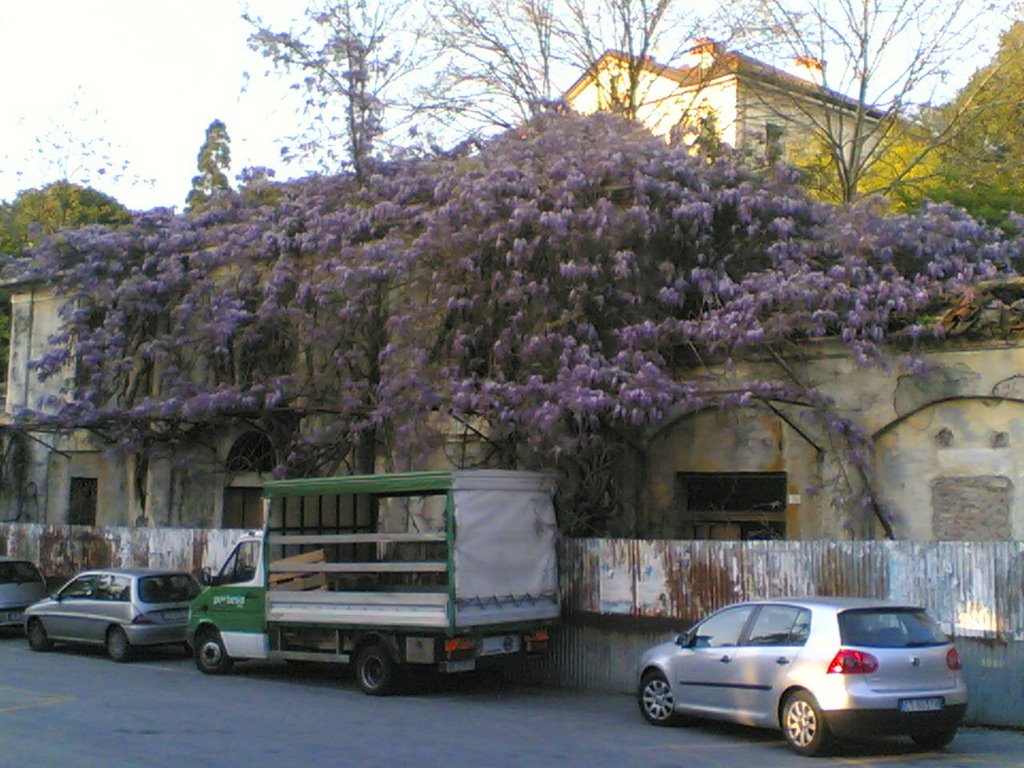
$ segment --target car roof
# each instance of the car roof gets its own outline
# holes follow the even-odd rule
[[[191,576],[187,571],[170,569],[117,568],[100,568],[98,569],[90,569],[76,574],[76,576],[88,575],[107,574],[122,575],[132,577],[159,576],[160,575],[182,575]]]
[[[886,608],[905,608],[924,609],[919,605],[914,603],[875,598],[822,596],[801,596],[799,597],[784,597],[747,601],[750,604],[772,604],[783,603],[800,607],[833,609],[838,612],[855,609]]]

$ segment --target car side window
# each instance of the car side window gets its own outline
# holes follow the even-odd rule
[[[810,619],[810,611],[793,606],[777,605],[763,605],[759,611],[750,631],[747,641],[748,645],[772,646],[783,645],[789,646],[802,645],[806,642],[809,633]]]
[[[712,616],[699,625],[694,632],[693,647],[698,648],[711,648],[737,646],[743,629],[753,610],[753,606],[738,606],[723,611]]]
[[[81,599],[94,597],[97,577],[94,575],[78,577],[61,590],[60,595],[61,599],[74,598]]]
[[[130,598],[130,578],[126,576],[118,574],[105,574],[98,577],[95,590],[95,598],[108,601],[117,602],[127,602]]]

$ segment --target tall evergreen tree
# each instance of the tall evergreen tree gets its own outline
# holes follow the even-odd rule
[[[207,203],[215,194],[231,189],[227,173],[230,168],[230,139],[225,124],[217,118],[206,129],[205,140],[198,153],[197,164],[199,174],[193,177],[191,189],[186,198],[187,206],[190,210]]]

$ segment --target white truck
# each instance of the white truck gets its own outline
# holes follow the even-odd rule
[[[208,587],[191,603],[188,633],[198,670],[208,674],[227,673],[236,659],[353,663],[358,684],[367,694],[382,695],[396,691],[405,665],[430,665],[443,672],[460,672],[548,649],[549,631],[560,615],[552,477],[541,473],[488,470],[462,470],[387,474],[275,481],[264,485],[264,531],[240,541],[216,576],[207,577]]]

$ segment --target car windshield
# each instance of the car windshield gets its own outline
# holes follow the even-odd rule
[[[42,578],[33,564],[29,562],[0,562],[0,584],[7,584],[30,583],[42,581]]]
[[[139,580],[138,590],[139,598],[142,602],[151,603],[182,602],[189,601],[198,595],[201,590],[194,578],[188,574],[164,574],[144,577]]]
[[[838,616],[842,643],[848,645],[874,647],[908,647],[945,644],[950,641],[933,619],[920,609],[875,609],[847,610]]]

